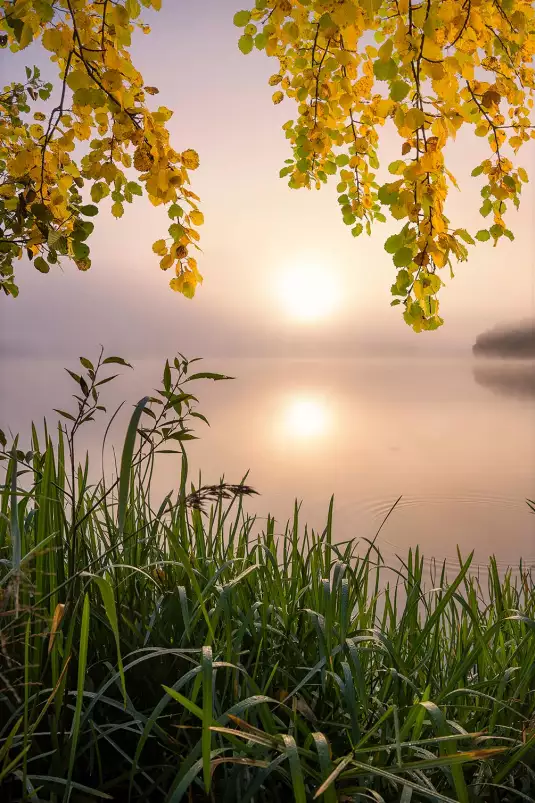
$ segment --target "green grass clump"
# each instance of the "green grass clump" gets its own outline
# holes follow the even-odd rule
[[[531,570],[501,573],[492,558],[483,577],[470,571],[470,556],[453,573],[444,565],[426,564],[418,548],[394,566],[387,566],[374,542],[335,542],[331,508],[322,534],[303,528],[297,507],[291,522],[281,533],[272,517],[262,527],[244,511],[243,498],[254,492],[245,484],[189,487],[185,446],[198,413],[188,383],[219,375],[191,372],[191,363],[181,357],[166,366],[161,390],[137,404],[129,425],[116,478],[92,481],[88,459],[76,461],[76,437],[79,427],[100,412],[99,383],[105,366],[121,360],[101,356],[96,366],[83,358],[86,375],[71,374],[78,386],[75,413],[61,412],[64,422],[54,439],[33,429],[29,453],[2,437],[5,473],[0,500],[0,780],[1,801],[214,801],[218,803],[321,800],[416,803],[422,801],[535,801],[535,591]],[[179,489],[155,507],[149,492],[156,453],[172,449],[181,453],[182,473]]]

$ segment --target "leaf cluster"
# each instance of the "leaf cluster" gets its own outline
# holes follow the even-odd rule
[[[27,82],[8,85],[0,95],[0,286],[7,295],[15,296],[18,292],[14,274],[16,262],[25,254],[42,274],[64,258],[71,259],[82,272],[91,267],[89,240],[94,224],[86,218],[96,216],[100,202],[109,197],[112,214],[118,219],[135,196],[146,194],[153,205],[166,205],[174,222],[163,246],[159,245],[161,270],[174,269],[175,276],[170,283],[172,288],[191,298],[202,279],[190,250],[198,248],[198,227],[203,221],[196,194],[189,188],[189,172],[199,167],[199,155],[189,148],[180,153],[172,148],[167,124],[173,113],[163,105],[153,109],[148,100],[159,91],[146,83],[132,62],[129,51],[134,30],[151,31],[141,20],[142,7],[158,10],[162,0],[119,0],[113,3],[64,0],[29,2],[0,0],[0,28],[3,46],[16,53],[38,40],[57,66],[60,82],[53,95],[51,84],[41,82],[38,69],[27,69]],[[45,101],[54,97],[53,109]]]
[[[238,45],[243,54],[258,49],[277,61],[277,68],[268,83],[277,88],[272,101],[277,104],[289,97],[297,110],[296,118],[282,125],[293,152],[281,171],[291,188],[318,188],[335,176],[342,219],[356,237],[389,218],[402,224],[394,251],[391,237],[387,248],[398,271],[392,288],[394,305],[402,304],[404,320],[417,332],[441,326],[438,294],[446,268],[453,278],[453,262],[468,260],[468,246],[491,240],[495,246],[501,238],[514,239],[504,219],[509,204],[518,207],[523,183],[529,179],[525,170],[513,162],[519,148],[535,136],[532,122],[535,81],[535,11],[532,3],[516,0],[359,0],[327,3],[322,0],[257,0],[252,9],[237,12],[233,23],[244,30]],[[483,176],[481,213],[490,224],[472,235],[463,227],[454,203],[447,203],[453,189],[460,189],[446,162],[446,150],[462,128],[470,128],[489,152],[473,170],[472,176]],[[386,123],[395,133],[400,156],[388,165],[392,180],[380,179],[378,149],[382,128]]]

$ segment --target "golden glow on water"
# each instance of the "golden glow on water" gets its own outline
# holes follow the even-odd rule
[[[285,408],[283,417],[284,425],[284,433],[286,437],[302,441],[322,439],[333,427],[332,414],[325,402],[319,397],[308,395],[299,395],[290,399]]]

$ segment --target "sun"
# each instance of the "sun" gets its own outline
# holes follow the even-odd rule
[[[334,313],[339,305],[340,297],[339,283],[327,264],[323,265],[312,259],[304,259],[299,263],[292,263],[282,269],[278,289],[280,301],[288,316],[295,320],[303,322],[312,322],[328,318]]]

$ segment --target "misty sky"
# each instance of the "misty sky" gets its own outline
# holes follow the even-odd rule
[[[172,355],[178,349],[191,355],[220,356],[303,354],[322,356],[359,354],[370,349],[456,349],[470,347],[478,333],[500,322],[515,321],[535,314],[534,217],[534,183],[525,186],[521,211],[510,210],[507,220],[517,239],[512,244],[504,238],[496,249],[486,242],[471,250],[470,262],[458,266],[455,279],[442,291],[441,311],[446,323],[440,331],[416,335],[403,322],[398,308],[390,308],[390,288],[395,270],[382,245],[387,236],[401,227],[397,222],[377,226],[370,237],[354,238],[342,221],[336,201],[335,182],[319,191],[291,191],[277,173],[290,153],[280,125],[295,115],[290,100],[273,107],[267,79],[276,69],[276,63],[257,51],[245,58],[237,49],[238,31],[231,22],[241,0],[195,0],[189,3],[164,0],[162,12],[146,14],[153,34],[136,37],[133,56],[147,83],[161,89],[156,101],[175,110],[170,126],[175,149],[195,148],[200,154],[201,168],[192,174],[193,189],[200,195],[206,222],[202,230],[200,269],[206,280],[194,300],[188,300],[168,289],[169,273],[162,273],[150,244],[167,233],[169,222],[164,208],[155,209],[145,197],[128,207],[121,221],[114,220],[103,201],[91,244],[93,266],[88,273],[79,273],[71,263],[44,276],[24,262],[17,265],[20,298],[0,300],[0,352],[8,356],[63,357],[81,353],[94,354],[99,343],[128,357]],[[280,296],[286,269],[310,263],[322,270],[325,282],[338,284],[342,301],[336,314],[326,321],[304,324],[289,317]],[[448,213],[454,225],[467,227],[473,233],[486,225],[478,213],[480,180],[468,176],[488,151],[487,142],[464,133],[451,151],[448,165],[459,181],[463,193],[452,192]],[[38,63],[49,76],[55,75],[42,52],[37,47],[16,57],[4,52],[0,58],[3,82],[22,76],[24,64]],[[383,130],[382,177],[389,161],[399,158],[399,141],[387,127]],[[535,177],[535,150],[532,143],[520,151],[518,161]]]

